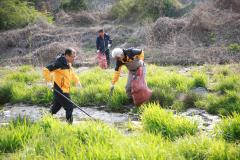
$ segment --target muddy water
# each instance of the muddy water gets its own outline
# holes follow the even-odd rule
[[[213,115],[212,115],[208,113],[204,110],[198,109],[194,109],[196,108],[192,109],[191,108],[186,111],[181,113],[180,114],[180,115],[188,118],[193,121],[196,121],[198,124],[199,129],[203,131],[209,132],[209,131],[213,130],[214,126],[221,120],[219,116]]]
[[[40,119],[43,115],[48,114],[49,110],[49,108],[34,105],[32,106],[28,106],[24,104],[16,104],[14,105],[6,104],[0,112],[0,124],[7,123],[11,120],[19,116],[26,116],[30,118],[31,120],[36,121]],[[126,122],[132,117],[126,113],[113,113],[102,110],[103,107],[83,107],[82,109],[94,118],[102,121],[108,123],[117,123]],[[88,119],[89,117],[78,109],[76,107],[73,112],[73,115],[74,123]],[[62,109],[54,116],[62,120],[65,120],[65,113],[64,109]]]
[[[48,113],[49,109],[44,107],[38,106],[28,106],[24,104],[18,104],[12,105],[8,104],[4,106],[0,112],[0,125],[2,125],[7,124],[10,120],[15,118],[19,116],[26,116],[30,118],[31,120],[35,121],[39,120],[42,116]],[[139,125],[140,122],[136,121],[138,120],[138,116],[130,113],[116,113],[108,112],[103,110],[104,106],[100,107],[83,107],[82,109],[96,119],[100,120],[109,124],[112,124],[117,126],[121,126],[130,120],[135,124]],[[214,125],[220,121],[220,118],[217,116],[211,115],[206,112],[206,111],[198,109],[189,109],[186,111],[178,114],[180,115],[188,118],[193,121],[196,121],[199,125],[199,129],[203,131],[209,132],[213,129]],[[79,110],[80,109],[75,108],[73,114],[74,121],[73,123],[75,124],[88,118],[89,117]],[[65,121],[65,112],[62,108],[55,116],[56,117],[64,121]]]

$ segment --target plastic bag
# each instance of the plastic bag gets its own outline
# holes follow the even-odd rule
[[[103,69],[107,69],[107,62],[106,55],[101,53],[100,51],[97,56],[99,66]]]
[[[133,99],[135,105],[140,105],[146,102],[151,98],[152,92],[148,87],[145,81],[143,72],[143,68],[141,66],[137,71],[136,73],[137,74],[132,76],[131,87],[131,91]]]

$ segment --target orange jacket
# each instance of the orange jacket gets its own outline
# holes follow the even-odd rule
[[[118,80],[119,79],[122,65],[123,65],[136,59],[144,61],[144,51],[142,50],[131,48],[129,49],[123,50],[124,54],[125,57],[121,61],[117,60],[116,64],[115,71],[112,81],[113,86]]]
[[[47,66],[43,69],[43,74],[46,81],[49,82],[53,81],[62,89],[63,93],[69,93],[70,91],[71,80],[72,81],[76,82],[74,83],[76,84],[80,83],[78,76],[75,74],[70,64],[68,64],[64,56],[63,55],[57,59],[54,63]]]

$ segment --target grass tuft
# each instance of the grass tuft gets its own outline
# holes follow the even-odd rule
[[[155,134],[160,134],[167,138],[174,139],[187,135],[194,135],[197,131],[197,124],[185,118],[178,116],[174,116],[172,112],[168,112],[160,108],[160,106],[156,104],[149,104],[144,106],[144,108],[142,116],[141,116],[143,124],[143,127],[148,131]]]
[[[233,116],[227,117],[222,120],[215,128],[215,132],[217,135],[217,136],[221,137],[226,140],[232,142],[240,141],[240,114],[238,114],[234,113]]]
[[[240,96],[238,92],[234,91],[229,91],[224,95],[209,94],[205,99],[201,100],[200,100],[195,103],[197,107],[206,109],[209,113],[215,114],[226,115],[230,115],[234,113],[235,112],[240,113]]]
[[[194,80],[193,81],[192,87],[195,88],[199,87],[203,87],[207,88],[207,86],[208,80],[206,75],[201,73],[194,73],[193,76]]]

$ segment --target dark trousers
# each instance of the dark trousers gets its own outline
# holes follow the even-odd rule
[[[106,57],[107,61],[108,68],[110,65],[110,50],[108,48],[105,52]]]
[[[66,112],[66,119],[68,123],[72,124],[73,120],[72,114],[73,110],[73,104],[71,102],[61,95],[54,90],[54,100],[53,105],[50,110],[51,115],[52,114],[56,114],[61,108],[62,106]],[[61,89],[55,84],[54,85],[54,89],[58,90],[60,92],[65,96],[70,99],[70,94],[68,93],[63,93]]]

